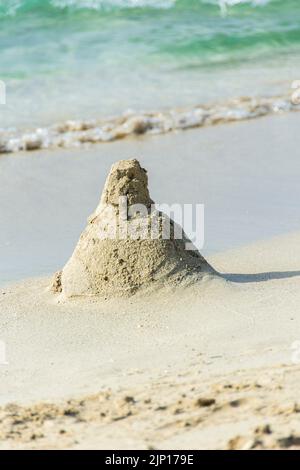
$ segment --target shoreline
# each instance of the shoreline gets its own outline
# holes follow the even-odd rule
[[[0,128],[0,155],[21,152],[30,152],[39,150],[84,147],[102,143],[107,143],[143,135],[160,135],[193,129],[251,120],[262,117],[300,111],[299,105],[292,103],[292,98],[284,95],[269,97],[238,97],[227,101],[183,108],[174,108],[169,110],[148,112],[136,112],[129,110],[119,116],[96,120],[68,120],[59,124],[55,124],[51,126],[25,130]]]
[[[297,176],[300,170],[300,163],[295,151],[299,137],[299,114],[288,113],[278,116],[268,116],[262,119],[203,128],[200,133],[197,129],[112,142],[108,145],[93,146],[89,149],[70,149],[46,150],[2,156],[0,180],[0,221],[2,229],[0,233],[0,285],[12,281],[56,272],[65,264],[86,224],[87,217],[91,214],[99,200],[100,191],[107,173],[114,162],[121,159],[138,158],[144,167],[149,169],[150,184],[154,199],[159,204],[205,204],[205,238],[203,248],[197,247],[206,256],[300,229],[298,203],[300,192]],[[187,221],[182,225],[189,238],[194,239],[194,229]]]

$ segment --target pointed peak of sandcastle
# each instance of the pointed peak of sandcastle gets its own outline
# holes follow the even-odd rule
[[[149,195],[147,171],[143,169],[137,159],[131,159],[127,160],[123,160],[119,161],[113,165],[107,178],[102,195],[101,200],[102,204],[110,204],[118,207],[120,197],[127,197],[128,205],[138,204],[142,204],[148,207],[153,203]]]
[[[200,254],[197,250],[188,251],[185,246],[192,245],[182,230],[182,239],[175,235],[176,224],[164,214],[156,210],[149,193],[147,172],[136,159],[118,161],[112,167],[105,184],[99,205],[81,236],[72,256],[62,271],[54,276],[53,291],[62,292],[66,298],[82,296],[117,297],[131,295],[141,289],[151,289],[167,285],[172,286],[201,280],[204,274],[214,273],[213,269]],[[165,229],[169,225],[170,229],[167,235]],[[126,201],[125,214],[122,205]],[[138,211],[132,211],[136,206]]]

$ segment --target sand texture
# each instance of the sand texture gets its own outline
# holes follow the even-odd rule
[[[299,357],[297,346],[299,340],[300,272],[300,233],[294,233],[209,258],[209,262],[219,271],[224,273],[223,277],[208,277],[195,284],[178,287],[166,286],[148,296],[138,292],[129,298],[109,299],[90,298],[61,300],[48,290],[50,278],[31,280],[2,288],[0,298],[1,335],[7,346],[7,365],[1,365],[1,395],[0,424],[1,448],[162,448],[166,449],[231,448],[299,448],[300,437],[299,418]]]
[[[195,366],[188,371],[160,381],[151,383],[146,387],[137,387],[114,392],[110,390],[74,399],[65,400],[58,403],[40,403],[29,406],[8,405],[0,410],[0,448],[34,449],[198,449],[250,450],[255,449],[300,449],[300,426],[299,419],[300,407],[298,391],[300,376],[300,367],[281,366],[277,367],[254,369],[216,377],[208,381],[199,381],[199,372]]]

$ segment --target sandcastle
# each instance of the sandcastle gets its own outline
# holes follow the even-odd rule
[[[53,284],[53,291],[62,293],[65,298],[82,296],[117,297],[131,295],[142,289],[154,289],[164,286],[175,286],[199,281],[205,276],[215,273],[213,269],[197,250],[186,250],[186,243],[191,243],[184,233],[180,240],[176,234],[176,224],[163,213],[153,209],[154,204],[149,195],[147,173],[136,159],[120,161],[113,165],[106,181],[99,205],[93,215],[89,218],[87,227],[82,234],[73,254],[62,271],[56,274]],[[164,232],[169,223],[169,234]]]

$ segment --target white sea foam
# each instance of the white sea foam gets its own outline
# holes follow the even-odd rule
[[[169,132],[219,124],[246,120],[268,115],[292,111],[299,111],[300,107],[292,103],[290,99],[286,97],[260,98],[243,97],[222,103],[192,107],[184,109],[172,109],[168,111],[136,113],[132,111],[128,111],[122,115],[104,120],[70,120],[45,128],[33,129],[23,132],[13,129],[0,129],[0,153],[5,153],[23,151],[30,151],[39,149],[80,146],[91,144],[109,142],[135,135],[150,134],[161,134]]]
[[[176,0],[52,0],[52,5],[58,7],[64,8],[66,7],[81,8],[94,9],[96,10],[110,8],[140,8],[144,7],[165,8],[169,8],[173,6],[176,2]]]
[[[51,0],[52,5],[63,8],[68,7],[93,9],[112,8],[142,8],[146,7],[161,8],[169,8],[175,5],[179,0]],[[207,3],[217,5],[219,5],[222,10],[226,10],[228,7],[232,7],[241,4],[250,4],[253,6],[262,6],[267,4],[272,0],[199,0],[199,3]]]
[[[205,3],[211,4],[215,4],[219,6],[222,14],[225,15],[227,14],[229,8],[232,7],[243,4],[249,4],[254,7],[267,5],[272,0],[201,0]]]
[[[98,10],[116,8],[143,8],[147,7],[159,9],[166,9],[171,8],[177,4],[179,0],[49,0],[51,5],[57,8],[65,8]],[[222,12],[226,13],[228,8],[241,4],[249,4],[253,6],[263,6],[273,0],[199,0],[199,4],[201,2],[214,5],[219,6]],[[26,4],[26,0],[0,0],[0,8],[2,8],[6,15],[11,16],[16,14],[20,8]]]

